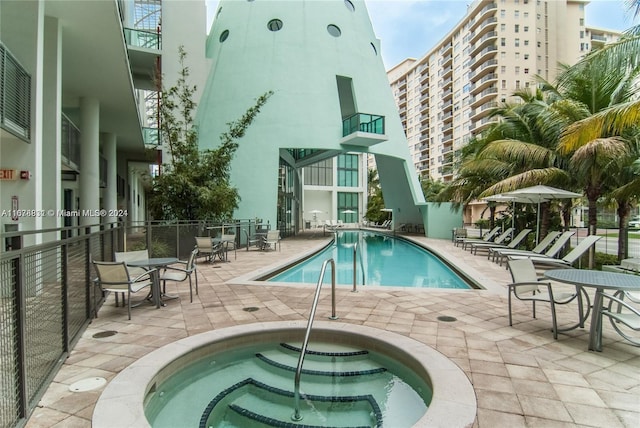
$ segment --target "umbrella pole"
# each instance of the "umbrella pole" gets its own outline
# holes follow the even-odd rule
[[[539,238],[540,220],[540,202],[538,202],[537,212],[536,231],[536,246],[539,242]]]

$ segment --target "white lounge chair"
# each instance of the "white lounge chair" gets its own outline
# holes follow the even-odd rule
[[[498,259],[501,264],[501,259],[504,254],[510,254],[527,253],[532,252],[538,254],[542,254],[545,249],[549,247],[552,243],[561,233],[557,231],[552,231],[546,235],[544,239],[539,242],[532,250],[521,250],[506,248],[490,248],[489,251],[488,258],[493,257],[494,263]]]
[[[504,232],[499,235],[492,241],[489,243],[493,243],[503,245],[506,240],[512,236],[514,230],[513,226],[505,230]],[[477,241],[472,239],[468,239],[463,242],[463,249],[467,249],[467,246],[471,246],[471,252],[473,252],[473,244],[477,243],[480,244],[487,244],[487,242],[483,240]]]
[[[595,235],[589,235],[579,242],[578,245],[562,258],[558,259],[554,257],[545,255],[546,256],[538,255],[534,256],[518,255],[513,255],[507,257],[511,260],[514,260],[526,258],[530,260],[535,264],[540,264],[551,267],[570,267],[574,263],[598,241],[602,237]]]
[[[496,242],[479,242],[471,244],[471,251],[475,256],[478,250],[486,250],[489,252],[490,249],[500,248],[511,249],[515,249],[524,239],[531,231],[531,229],[524,229],[510,241],[509,244],[504,244]]]
[[[538,256],[543,257],[547,257],[552,258],[558,255],[565,246],[570,239],[575,233],[574,231],[566,231],[560,235],[556,241],[552,244],[544,254],[530,253],[525,251],[523,252],[512,251],[512,252],[501,253],[502,258],[511,259],[518,258],[525,258]],[[500,266],[502,263],[502,259],[500,261]]]
[[[466,242],[488,242],[492,241],[499,232],[501,230],[500,226],[496,226],[488,232],[481,238],[470,238],[464,237],[456,238],[455,243],[456,246],[459,246],[459,244],[463,244],[463,247]]]

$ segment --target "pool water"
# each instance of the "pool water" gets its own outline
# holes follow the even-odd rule
[[[323,262],[332,257],[336,264],[336,284],[353,284],[353,248],[357,243],[356,272],[356,281],[358,285],[377,285],[428,288],[467,289],[473,288],[440,259],[429,251],[406,240],[372,232],[362,231],[338,231],[335,242],[316,255],[295,265],[283,272],[268,279],[268,281],[298,283],[317,283]],[[331,284],[330,268],[328,268],[324,278],[324,283]]]
[[[260,426],[265,420],[292,423],[294,378],[301,343],[266,343],[221,352],[201,359],[178,371],[150,392],[145,401],[145,415],[153,428],[182,426],[226,428]],[[432,396],[432,389],[409,369],[381,354],[345,345],[325,342],[312,342],[305,357],[300,386],[301,396],[300,407],[303,418],[298,424],[306,426],[324,426],[343,427],[366,426],[410,427],[424,415]],[[275,426],[285,426],[277,422]]]

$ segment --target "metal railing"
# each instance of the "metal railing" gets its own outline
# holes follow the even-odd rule
[[[301,350],[295,374],[294,383],[294,413],[292,416],[292,420],[299,421],[303,418],[300,413],[300,380],[304,359],[317,306],[327,264],[331,264],[332,301],[332,315],[328,319],[335,320],[339,318],[336,315],[335,290],[335,263],[334,259],[328,259],[323,262],[313,301]]]
[[[365,273],[363,261],[362,257],[362,253],[357,251],[358,249],[358,244],[356,241],[353,248],[353,287],[352,292],[357,292],[357,259],[359,259],[362,273],[362,285],[366,284],[365,283]],[[359,255],[361,257],[358,257],[358,253]]]

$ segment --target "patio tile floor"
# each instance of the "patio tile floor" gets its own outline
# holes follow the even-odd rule
[[[559,335],[559,340],[553,340],[548,306],[538,305],[538,319],[532,319],[530,306],[518,301],[514,302],[514,326],[509,328],[506,286],[510,278],[508,271],[480,255],[474,256],[449,242],[412,235],[412,239],[424,242],[488,289],[463,291],[382,287],[362,287],[354,294],[349,286],[337,289],[337,314],[342,322],[374,327],[399,333],[431,346],[450,358],[464,370],[474,386],[478,403],[475,427],[635,427],[640,425],[640,350],[623,341],[606,322],[604,327],[602,352],[588,352],[588,326]],[[70,392],[68,386],[77,380],[99,376],[110,380],[137,358],[178,339],[215,329],[242,324],[267,321],[302,320],[308,316],[315,287],[310,285],[265,285],[245,280],[250,273],[279,264],[327,241],[321,230],[312,230],[284,240],[280,251],[239,250],[230,263],[198,263],[199,293],[190,304],[188,287],[167,284],[167,293],[180,295],[180,299],[168,300],[161,309],[143,305],[132,310],[132,320],[127,320],[126,308],[116,308],[110,296],[74,348],[27,423],[28,428],[53,427],[90,427],[93,409],[101,391]],[[571,323],[576,317],[576,308],[570,305],[557,308],[559,325]],[[327,318],[331,311],[329,290],[323,290],[316,318]],[[94,339],[94,334],[114,329],[118,334]],[[440,315],[456,317],[452,323],[439,320]],[[255,312],[244,311],[248,307],[257,307]]]

